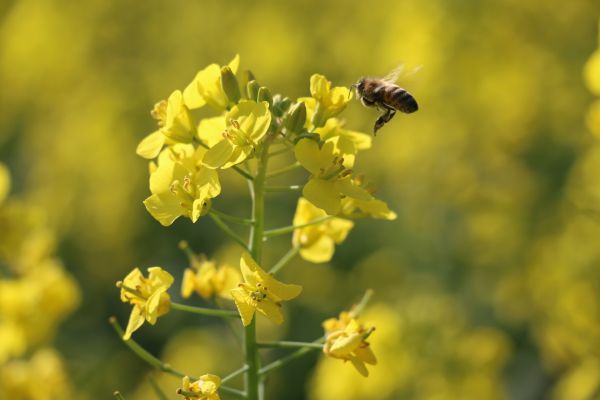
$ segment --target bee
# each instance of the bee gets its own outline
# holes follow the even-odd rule
[[[373,133],[375,136],[377,131],[392,119],[397,111],[405,113],[412,113],[418,110],[418,105],[414,97],[407,91],[399,86],[395,83],[403,70],[403,64],[395,69],[383,78],[376,78],[364,77],[351,86],[355,89],[357,96],[364,106],[369,107],[374,107],[384,112],[375,122]]]

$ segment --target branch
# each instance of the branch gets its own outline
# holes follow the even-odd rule
[[[289,263],[299,252],[300,251],[300,247],[293,247],[269,270],[269,273],[274,274],[276,273]]]
[[[239,236],[227,225],[220,219],[220,217],[212,213],[207,214],[212,218],[216,225],[228,236],[237,243],[241,245],[245,250],[249,250],[244,240]]]
[[[265,186],[264,189],[265,192],[296,192],[302,190],[302,186],[300,185],[292,185],[288,186]]]
[[[287,227],[278,228],[264,231],[263,234],[264,237],[269,237],[286,234],[292,232],[296,229],[298,229],[322,223],[330,219],[335,218],[332,216],[327,216],[321,217],[308,222],[303,224],[286,226]]]
[[[171,302],[171,307],[175,310],[204,315],[220,317],[239,317],[238,313],[234,311],[225,310],[208,308],[192,306],[178,303]]]
[[[257,346],[264,348],[308,348],[323,349],[323,344],[315,342],[306,342],[284,341],[268,341],[264,342],[257,342]]]
[[[226,220],[243,225],[251,225],[255,222],[251,219],[249,219],[233,216],[220,211],[216,210],[212,207],[209,212],[214,214],[222,219]]]

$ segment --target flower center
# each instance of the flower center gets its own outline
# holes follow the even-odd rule
[[[233,145],[238,146],[242,146],[253,145],[249,138],[248,134],[242,130],[238,121],[234,119],[230,119],[229,122],[231,126],[226,129],[223,133],[223,137],[230,141]]]
[[[158,121],[158,126],[161,127],[165,126],[167,105],[169,103],[165,100],[162,100],[154,105],[153,109],[151,111],[151,117]]]
[[[260,302],[267,299],[268,295],[268,288],[260,283],[257,283],[255,289],[256,290],[251,291],[249,295],[250,295],[251,299],[257,302]]]
[[[352,173],[352,171],[348,169],[343,166],[344,159],[341,157],[335,156],[332,161],[331,165],[325,168],[320,168],[319,178],[325,180],[337,179],[342,178]]]

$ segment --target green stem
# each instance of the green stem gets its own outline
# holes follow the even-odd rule
[[[267,192],[296,192],[302,190],[303,186],[299,185],[291,185],[289,186],[270,186],[264,187],[264,191]]]
[[[298,229],[322,223],[330,219],[335,218],[332,216],[325,216],[313,220],[303,224],[296,225],[292,225],[280,228],[272,229],[264,231],[263,236],[265,237],[269,237],[286,234],[292,232],[296,229]]]
[[[226,386],[220,386],[219,389],[219,391],[221,391],[225,393],[228,393],[240,398],[244,398],[245,399],[247,397],[245,392],[240,390],[236,389]]]
[[[309,348],[322,349],[324,344],[313,342],[306,342],[284,341],[270,341],[266,342],[257,342],[258,347],[265,348]]]
[[[265,141],[259,157],[257,168],[256,175],[253,181],[249,182],[250,192],[252,199],[252,218],[254,223],[250,231],[249,246],[251,254],[254,260],[260,265],[262,254],[263,238],[265,214],[265,181],[269,156],[268,151],[272,137],[268,137]],[[247,369],[246,374],[246,394],[248,400],[259,400],[259,385],[260,381],[259,376],[260,361],[258,355],[258,348],[256,344],[256,317],[254,317],[250,324],[245,328],[245,356]]]
[[[222,317],[239,318],[239,313],[234,311],[215,309],[200,307],[190,306],[188,305],[171,302],[171,308],[175,310],[204,315],[211,316]]]
[[[298,161],[294,163],[285,167],[283,167],[272,172],[266,175],[266,179],[269,179],[286,173],[292,171],[301,167],[301,165]]]
[[[121,400],[125,400],[124,396],[118,391],[115,391],[113,394],[113,396],[116,398],[114,399]]]
[[[304,347],[300,349],[271,363],[260,369],[259,373],[261,377],[269,373],[286,365],[292,361],[296,359],[301,357],[306,354],[317,349],[319,347]],[[324,338],[319,339],[312,343],[320,343],[324,342]]]
[[[299,252],[300,251],[300,247],[293,247],[269,270],[269,273],[274,274],[276,273],[289,263]]]
[[[221,383],[225,383],[234,378],[244,373],[248,370],[248,366],[244,366],[234,371],[228,375],[226,377],[222,378]]]
[[[251,219],[249,219],[233,216],[220,211],[216,210],[213,208],[208,212],[214,214],[224,220],[226,220],[243,225],[251,225],[255,222]]]
[[[227,225],[222,221],[220,217],[213,213],[209,213],[209,215],[213,220],[218,227],[228,236],[237,243],[241,245],[244,249],[248,249],[246,244],[244,240],[238,235]]]
[[[364,294],[360,301],[350,310],[350,314],[351,318],[357,318],[367,305],[371,298],[373,294],[373,290],[371,289],[367,289]]]
[[[178,377],[183,378],[186,374],[174,369],[168,364],[163,362],[151,354],[143,348],[132,339],[124,340],[122,339],[124,332],[122,328],[118,323],[116,317],[112,317],[108,320],[119,336],[128,347],[140,358],[152,366],[162,371]],[[196,380],[199,378],[194,378],[190,376],[190,379]]]

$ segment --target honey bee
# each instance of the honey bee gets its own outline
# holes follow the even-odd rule
[[[418,105],[414,97],[407,91],[399,86],[395,83],[403,70],[403,64],[395,69],[383,78],[377,78],[363,77],[356,83],[350,86],[355,89],[357,96],[365,107],[375,107],[384,112],[375,122],[373,133],[375,136],[377,131],[393,118],[397,110],[406,113],[412,113],[418,110]]]

